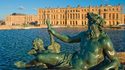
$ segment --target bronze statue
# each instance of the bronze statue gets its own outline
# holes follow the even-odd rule
[[[50,34],[50,42],[51,42],[49,46],[48,46],[46,50],[43,43],[43,40],[40,38],[35,38],[37,39],[33,40],[33,44],[32,42],[33,45],[33,48],[27,53],[30,55],[34,55],[36,57],[38,54],[43,53],[59,53],[60,51],[60,45],[56,42],[55,42],[52,34]],[[28,63],[22,62],[24,61],[19,61],[15,62],[16,67],[20,68],[24,68],[35,67],[40,67],[40,66],[44,68],[47,68],[46,64],[44,64],[40,62],[39,62],[35,59],[33,60]]]
[[[87,15],[88,19],[88,30],[84,32],[82,32],[77,35],[73,37],[68,36],[64,35],[62,35],[57,32],[53,29],[51,27],[50,22],[48,19],[46,22],[48,26],[48,31],[53,35],[64,42],[70,43],[74,43],[79,42],[80,44],[80,50],[79,50],[72,54],[64,53],[57,53],[45,52],[37,54],[36,57],[37,62],[40,62],[42,66],[43,65],[45,64],[47,68],[71,68],[73,70],[118,70],[118,68],[120,64],[118,59],[116,55],[116,53],[113,47],[113,45],[108,35],[103,31],[102,27],[105,22],[103,18],[97,14],[92,13],[88,13]],[[25,63],[24,67],[26,65]]]

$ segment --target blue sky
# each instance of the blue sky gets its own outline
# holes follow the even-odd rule
[[[107,4],[112,5],[116,5],[120,4],[124,6],[122,7],[125,7],[125,2],[124,0],[0,0],[0,19],[6,18],[4,17],[10,14],[15,12],[16,13],[32,14],[37,14],[37,9],[40,8],[45,8],[52,7],[50,8],[63,7],[67,7],[67,5],[69,5],[73,7],[77,7],[77,5],[82,5],[80,6],[86,7],[90,5],[93,6],[100,6],[101,4],[103,5]],[[124,9],[124,14],[125,12],[125,8]]]

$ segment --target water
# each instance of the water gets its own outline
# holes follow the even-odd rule
[[[34,57],[27,54],[27,53],[32,47],[32,41],[37,37],[39,37],[43,39],[44,43],[45,46],[49,45],[50,41],[49,40],[49,36],[47,30],[48,29],[32,29],[28,30],[0,30],[0,70],[16,70],[15,66],[14,68],[13,65],[15,61],[17,61],[22,60],[27,62],[33,59]],[[125,51],[125,30],[104,30],[107,32],[111,39],[114,45],[114,47],[116,50],[117,51]],[[55,38],[57,42],[59,42],[60,43],[62,47],[61,50],[64,52],[71,53],[77,49],[79,45],[79,43],[70,44],[62,42],[59,40]],[[81,31],[83,30],[80,28],[59,28],[57,29],[56,29],[59,33],[68,35],[72,36],[77,34]]]

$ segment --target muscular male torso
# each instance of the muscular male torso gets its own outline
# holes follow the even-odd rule
[[[82,36],[81,37],[80,46],[80,50],[77,55],[79,56],[75,57],[78,59],[75,61],[75,66],[80,67],[82,67],[82,69],[87,69],[98,64],[104,60],[104,56],[103,49],[104,46],[103,46],[101,41],[100,40],[106,39],[101,37],[93,39],[88,39],[88,37]]]

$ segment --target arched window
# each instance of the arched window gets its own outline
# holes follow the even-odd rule
[[[109,19],[111,19],[111,14],[109,14]]]
[[[63,23],[64,24],[65,24],[64,20]]]
[[[104,9],[104,11],[107,11],[107,9]]]
[[[70,21],[70,25],[72,25],[72,21]]]
[[[78,24],[76,20],[76,26]]]
[[[84,19],[84,15],[82,13],[82,19]]]
[[[67,23],[64,24],[67,25]]]
[[[80,19],[80,14],[78,14],[78,19]]]
[[[94,9],[91,10],[94,11]]]
[[[109,10],[110,11],[111,11],[110,7]]]
[[[65,18],[63,14],[63,20]]]
[[[115,19],[115,14],[113,14],[113,19]]]
[[[103,14],[104,18],[105,20],[106,18],[106,13]]]
[[[118,7],[117,10],[118,11],[119,11]]]
[[[124,25],[125,23],[125,18],[124,20]]]
[[[85,14],[85,19],[87,19],[87,14]]]
[[[86,11],[86,9],[83,10]]]
[[[73,19],[75,19],[75,14],[73,14]]]
[[[117,25],[119,25],[119,22],[117,20]]]
[[[113,20],[113,25],[115,25],[115,22]]]
[[[75,24],[73,20],[73,26]]]
[[[113,8],[112,10],[114,11],[116,9]]]
[[[85,24],[86,26],[86,22],[85,20]]]
[[[116,15],[116,19],[118,19],[118,12]]]
[[[57,20],[56,25],[58,25],[58,21]]]
[[[77,14],[76,15],[76,19],[78,19]]]
[[[69,13],[68,15],[68,20],[69,18]]]
[[[60,19],[62,19],[62,14],[60,14]]]
[[[54,14],[54,18],[55,20],[55,16]]]
[[[70,19],[72,19],[72,14],[70,14]]]
[[[83,21],[82,20],[82,25],[84,25]]]

